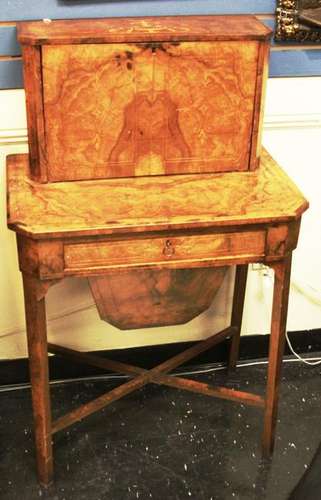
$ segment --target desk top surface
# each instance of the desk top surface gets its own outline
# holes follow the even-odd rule
[[[260,168],[253,172],[236,172],[216,174],[198,174],[162,176],[39,184],[30,180],[27,175],[28,163],[28,154],[10,155],[7,162],[8,194],[8,226],[15,231],[37,239],[152,231],[161,231],[171,229],[190,229],[210,227],[268,223],[274,223],[296,219],[307,209],[308,203],[298,189],[265,150],[262,155]]]
[[[265,40],[271,36],[272,31],[253,16],[247,15],[234,15],[224,16],[170,16],[148,17],[107,18],[99,19],[57,20],[53,21],[49,20],[18,23],[18,38],[20,43],[33,45],[52,44],[99,43],[131,42],[164,41],[235,40]]]

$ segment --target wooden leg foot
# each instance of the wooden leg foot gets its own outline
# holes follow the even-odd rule
[[[266,459],[272,455],[274,446],[278,404],[280,379],[282,363],[282,359],[284,350],[289,291],[291,266],[291,255],[281,262],[276,263],[272,265],[275,273],[271,328],[269,351],[269,360],[264,422],[263,443],[263,455]]]
[[[38,477],[40,484],[47,487],[52,481],[53,473],[52,443],[50,402],[49,387],[47,342],[46,327],[45,301],[44,297],[46,287],[38,280],[25,274],[23,277],[28,348],[33,411]]]
[[[238,265],[236,269],[232,309],[231,320],[231,326],[236,327],[236,331],[232,338],[231,342],[228,365],[228,370],[231,371],[235,369],[239,354],[239,347],[243,313],[245,296],[246,285],[248,270],[248,265]]]

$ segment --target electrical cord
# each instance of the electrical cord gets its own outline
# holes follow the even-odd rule
[[[294,349],[289,338],[288,333],[287,331],[286,333],[286,338],[288,346],[293,355],[300,361],[307,365],[311,366],[315,366],[321,364],[321,358],[314,358],[313,361],[306,358],[302,358]]]
[[[317,305],[321,305],[321,300],[318,293],[312,290],[314,289],[305,284],[301,284],[299,280],[293,279],[291,282],[291,288],[295,290],[302,295],[311,302]],[[288,346],[290,350],[297,360],[309,366],[315,366],[321,364],[321,357],[313,358],[313,361],[306,358],[301,357],[294,349],[288,335],[288,332],[286,332],[286,339]],[[271,269],[267,266],[263,266],[261,271],[263,280],[262,283],[263,287],[271,287],[273,283],[273,274]]]

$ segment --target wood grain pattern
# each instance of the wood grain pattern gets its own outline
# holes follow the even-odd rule
[[[297,241],[299,234],[301,219],[295,220],[287,224],[281,224],[269,227],[267,232],[266,245],[266,251],[267,259],[272,261],[282,257],[295,248],[294,242]]]
[[[263,438],[262,442],[263,446],[263,454],[266,458],[270,457],[273,452],[275,440],[275,432],[277,421],[278,404],[282,364],[282,359],[284,351],[288,304],[290,280],[292,255],[291,252],[287,258],[270,266],[274,268],[274,287],[271,326],[271,331],[269,347],[269,354],[268,375],[266,393],[266,397]]]
[[[29,173],[40,182],[47,182],[47,171],[46,148],[43,102],[42,75],[41,50],[37,47],[26,46],[22,48],[23,62],[23,74],[26,98],[29,150],[30,160]]]
[[[50,394],[48,368],[47,343],[46,320],[45,301],[44,296],[46,287],[39,281],[27,275],[23,275],[25,307],[29,361],[29,365],[33,410],[37,464],[39,482],[44,485],[48,485],[52,481],[53,473],[53,463],[52,450]]]
[[[265,230],[260,231],[250,231],[203,235],[202,234],[155,238],[116,240],[104,242],[65,244],[64,250],[65,270],[93,267],[117,268],[135,266],[146,263],[155,264],[166,263],[170,261],[183,261],[187,263],[194,260],[210,261],[214,258],[226,257],[229,252],[234,255],[243,256],[250,255],[263,256],[265,249]]]
[[[259,166],[262,149],[261,139],[262,139],[263,124],[266,89],[269,67],[269,61],[270,47],[266,44],[260,44],[259,48],[258,61],[257,68],[258,66],[258,71],[256,83],[255,101],[254,108],[255,110],[253,118],[251,147],[250,152],[249,169],[253,170]]]
[[[236,266],[236,267],[233,296],[231,316],[231,325],[235,327],[236,331],[231,340],[230,350],[229,354],[228,369],[230,371],[235,370],[238,358],[243,315],[245,299],[246,286],[248,271],[248,265],[246,264]]]
[[[44,111],[46,126],[46,144],[48,160],[48,180],[53,181],[197,172],[209,172],[233,170],[247,170],[249,166],[249,144],[257,138],[252,132],[257,73],[258,42],[237,42],[155,43],[149,44],[128,44],[45,46],[42,51],[44,97]]]
[[[291,253],[297,242],[301,215],[309,204],[267,153],[263,153],[260,167],[253,172],[204,173],[204,165],[219,169],[256,168],[260,154],[260,113],[266,66],[268,31],[252,19],[180,19],[80,22],[34,23],[20,26],[20,38],[27,44],[24,49],[29,115],[29,132],[32,142],[30,166],[27,155],[15,155],[8,158],[8,224],[18,235],[19,264],[23,271],[39,480],[48,485],[52,476],[51,435],[150,382],[163,383],[181,389],[265,407],[264,452],[269,455],[273,448],[289,286]],[[208,307],[223,279],[226,269],[222,266],[225,261],[238,264],[230,327],[150,370],[127,366],[125,371],[138,376],[51,423],[49,395],[45,309],[44,296],[50,285],[67,275],[84,275],[88,278],[101,317],[121,328],[177,324],[190,320]],[[267,395],[265,399],[257,395],[169,377],[166,373],[226,338],[233,336],[229,364],[232,369],[236,363],[244,300],[247,262],[273,262],[275,277]],[[126,180],[121,178],[41,184],[30,179],[29,173],[39,181],[93,177],[127,176]],[[52,346],[54,352],[67,353],[67,349]],[[87,357],[68,351],[75,360]],[[46,164],[47,152],[52,163]],[[97,363],[90,355],[87,360]]]
[[[111,179],[99,181],[66,182],[49,184],[41,184],[31,181],[27,176],[28,164],[28,155],[16,155],[8,156],[8,221],[9,227],[20,233],[37,238],[89,235],[166,230],[167,229],[186,229],[240,225],[271,222],[278,223],[300,218],[301,214],[307,209],[308,203],[298,189],[270,156],[264,151],[260,168],[254,172],[237,172],[218,174],[142,177],[127,179]]]
[[[63,243],[58,240],[37,240],[17,234],[17,242],[19,262],[19,267],[22,272],[27,275],[35,275],[41,279],[45,279],[49,278],[54,279],[58,279],[64,277],[64,254]]]
[[[295,50],[288,45],[283,50],[271,51],[269,65],[269,77],[273,78],[278,77],[294,77],[321,76],[321,51],[316,48],[304,47],[300,50]],[[18,59],[10,59],[9,61],[0,61],[0,89],[18,89],[23,88],[22,67],[22,61]]]
[[[31,177],[39,182],[186,173],[217,172],[256,169],[259,159],[258,126],[263,84],[266,73],[267,60],[259,54],[265,54],[270,30],[254,18],[245,16],[187,16],[181,17],[121,19],[104,19],[91,22],[77,21],[22,23],[19,27],[19,38],[23,45],[23,59],[26,66],[41,64],[40,73],[36,71],[36,82],[32,82],[32,71],[26,79],[28,125],[32,160],[30,166]],[[30,61],[34,53],[35,61]]]
[[[53,21],[49,23],[39,21],[18,23],[18,40],[24,44],[55,44],[98,43],[161,41],[172,41],[233,40],[265,40],[271,36],[272,31],[253,16],[231,16],[175,16],[111,18],[84,20],[73,20]]]
[[[223,281],[227,267],[219,268],[187,269],[169,270],[136,270],[102,276],[89,277],[89,281],[94,299],[101,319],[106,321],[121,329],[130,329],[181,324],[186,323],[207,309],[211,304]]]

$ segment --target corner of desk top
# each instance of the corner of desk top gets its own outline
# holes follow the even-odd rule
[[[12,153],[14,154],[10,154],[6,155],[6,158],[7,174],[9,169],[12,169],[16,167],[14,166],[22,163],[25,163],[23,164],[29,163],[29,157],[28,153]]]
[[[297,208],[292,215],[293,219],[299,219],[304,212],[309,208],[309,202],[295,183],[289,176],[278,162],[274,159],[266,148],[263,145],[260,159],[259,166],[263,164],[273,167],[278,176],[280,176],[280,181],[282,178],[286,179],[287,183],[291,185],[294,193],[300,198],[300,203]]]

